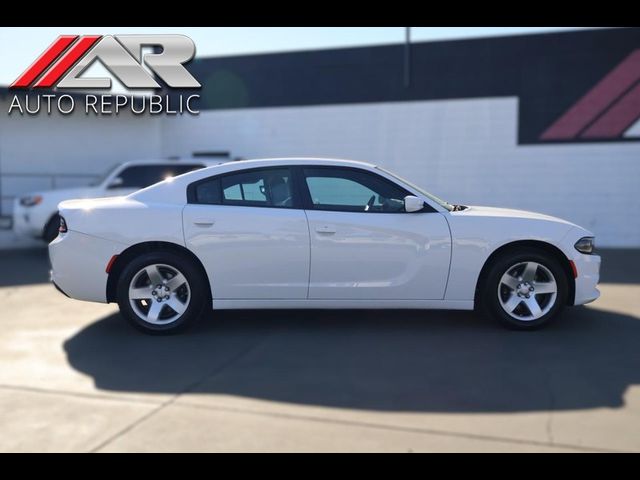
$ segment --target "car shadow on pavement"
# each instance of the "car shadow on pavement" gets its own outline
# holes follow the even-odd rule
[[[92,377],[97,387],[109,391],[224,394],[300,404],[387,411],[481,412],[509,412],[620,407],[627,387],[640,382],[640,318],[591,308],[579,307],[565,310],[564,317],[546,329],[532,332],[509,331],[467,312],[415,311],[240,311],[216,312],[185,334],[167,337],[148,336],[131,329],[117,313],[91,324],[66,341],[63,347],[73,368]]]
[[[49,283],[49,272],[51,268],[47,248],[44,246],[40,248],[28,248],[17,250],[0,250],[0,287],[16,286],[20,286],[43,283]]]

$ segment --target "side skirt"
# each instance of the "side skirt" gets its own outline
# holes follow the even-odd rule
[[[446,300],[381,300],[309,299],[284,300],[280,299],[213,299],[213,309],[225,310],[232,309],[431,309],[454,310],[473,310],[474,301]]]

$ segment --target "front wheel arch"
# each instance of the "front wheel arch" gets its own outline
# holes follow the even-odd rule
[[[212,297],[209,278],[203,264],[195,254],[183,246],[171,242],[154,241],[150,242],[143,242],[129,247],[119,254],[112,266],[108,275],[106,297],[109,304],[117,301],[117,285],[121,274],[127,264],[132,260],[142,254],[156,252],[176,252],[188,256],[199,269],[207,283],[206,291],[209,293],[209,304],[212,300]]]
[[[560,249],[553,245],[544,241],[526,240],[521,240],[508,243],[501,246],[492,252],[485,262],[478,277],[474,295],[474,308],[479,307],[479,292],[482,292],[483,283],[486,279],[489,269],[496,260],[509,253],[520,249],[535,248],[543,251],[553,256],[561,265],[566,276],[568,288],[567,305],[573,305],[575,300],[575,280],[572,268],[567,257]]]

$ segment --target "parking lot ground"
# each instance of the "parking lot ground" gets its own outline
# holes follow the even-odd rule
[[[217,312],[183,335],[168,337],[145,336],[126,325],[113,305],[102,305],[69,300],[48,284],[48,259],[45,249],[0,252],[0,451],[429,451],[640,451],[640,250],[603,250],[602,297],[589,306],[566,309],[563,317],[549,328],[533,332],[507,331],[468,312],[416,311],[263,311]]]

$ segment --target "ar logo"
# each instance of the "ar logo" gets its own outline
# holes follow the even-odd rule
[[[60,35],[44,52],[9,88],[17,88],[102,89],[111,89],[111,78],[81,78],[80,75],[95,61],[99,61],[129,89],[158,89],[162,87],[142,65],[144,64],[171,88],[197,88],[201,86],[183,65],[195,56],[195,45],[189,37],[182,35],[82,35]],[[161,53],[142,53],[142,46],[157,46],[162,48]]]
[[[634,51],[619,64],[542,133],[540,139],[552,141],[615,139],[624,136],[640,117],[640,49]]]

